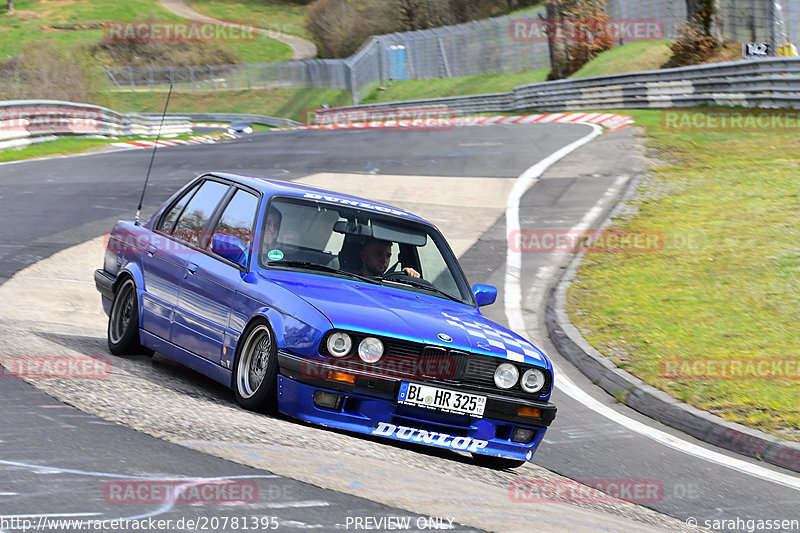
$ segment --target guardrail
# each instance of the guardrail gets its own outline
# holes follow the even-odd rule
[[[800,108],[800,58],[783,58],[752,61],[742,61],[569,80],[564,80],[523,85],[508,93],[501,93],[417,100],[317,110],[317,123],[331,123],[337,114],[357,110],[376,113],[401,108],[447,107],[455,114],[461,115],[504,112],[532,109],[547,111],[653,108],[658,109],[712,105],[770,108]]]
[[[279,128],[300,126],[301,123],[288,119],[254,114],[214,113],[184,113],[182,114],[167,114],[167,117],[186,117],[193,122],[232,122],[239,121]],[[154,114],[148,113],[143,116],[160,118],[161,114]]]
[[[122,114],[100,106],[52,100],[18,100],[0,102],[0,149],[25,146],[32,143],[53,140],[59,136],[74,135],[93,137],[157,136],[162,117],[137,114]],[[165,137],[175,136],[191,132],[191,120],[185,116],[171,115],[164,120],[161,135]]]

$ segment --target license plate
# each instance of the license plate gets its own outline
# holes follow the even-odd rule
[[[412,383],[402,382],[398,396],[398,403],[423,407],[443,412],[458,414],[465,414],[478,417],[483,416],[486,404],[486,397],[482,396],[454,391],[431,386]]]

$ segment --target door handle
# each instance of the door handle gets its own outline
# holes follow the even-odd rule
[[[189,263],[186,268],[186,272],[184,278],[184,279],[188,279],[189,274],[195,274],[198,268],[198,265],[191,263]]]
[[[158,250],[156,246],[150,245],[148,248],[147,252],[148,256],[152,257],[157,251]]]

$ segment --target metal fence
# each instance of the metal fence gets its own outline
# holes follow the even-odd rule
[[[433,29],[384,35],[371,38],[351,57],[339,60],[311,60],[280,63],[185,67],[106,67],[106,73],[113,88],[120,91],[163,90],[171,83],[179,90],[194,91],[290,88],[318,88],[351,90],[355,105],[379,85],[389,80],[421,80],[471,76],[481,74],[527,71],[550,68],[548,43],[540,39],[516,39],[510,29],[513,20],[538,18],[542,13],[529,13],[522,16],[504,17]],[[800,7],[795,0],[782,0],[782,4],[773,0],[721,0],[721,19],[725,36],[730,40],[775,43],[800,38]],[[673,39],[687,18],[684,0],[609,0],[608,14],[612,19],[625,21],[658,19],[666,39]]]
[[[149,91],[166,90],[172,83],[175,90],[190,91],[272,89],[285,88],[306,88],[321,87],[333,89],[348,89],[348,69],[344,60],[307,60],[280,63],[161,67],[128,66],[124,67],[105,67],[108,80],[113,89],[124,91]]]
[[[630,109],[641,108],[662,109],[703,106],[739,106],[757,108],[789,108],[800,109],[800,58],[775,58],[747,62],[742,61],[578,79],[554,81],[520,86],[508,93],[488,94],[363,105],[354,107],[317,110],[317,123],[328,124],[337,122],[337,117],[364,116],[361,121],[379,120],[389,112],[396,114],[406,107],[424,115],[427,109],[440,113],[447,110],[452,116],[527,111],[571,111],[605,109]]]

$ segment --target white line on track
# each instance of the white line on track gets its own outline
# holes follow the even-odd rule
[[[584,391],[554,366],[554,373],[558,374],[555,386],[572,398],[598,414],[630,430],[676,450],[764,480],[800,490],[800,477],[792,476],[710,450],[630,418],[603,404]],[[541,176],[549,167],[595,138],[602,133],[601,127],[592,125],[594,131],[575,142],[557,151],[528,169],[518,178],[508,198],[506,215],[507,247],[504,299],[506,317],[510,328],[515,331],[526,332],[522,309],[522,296],[520,278],[521,273],[522,253],[513,253],[510,239],[513,232],[520,229],[519,216],[519,206],[522,196]],[[588,228],[601,213],[607,197],[603,196],[597,203],[570,232]],[[624,177],[617,180],[612,188],[616,188]]]
[[[602,127],[597,125],[589,124],[592,129],[591,133],[555,152],[526,170],[516,181],[509,195],[506,207],[506,230],[508,243],[507,250],[504,295],[505,312],[510,328],[515,331],[526,331],[521,309],[522,300],[520,279],[521,275],[522,253],[511,253],[510,239],[513,232],[520,230],[519,217],[519,205],[522,197],[525,193],[541,176],[547,169],[560,160],[591,141],[602,133]]]
[[[262,504],[261,506],[263,507],[275,509],[288,508],[298,508],[321,507],[331,506],[329,502],[320,500],[310,500],[308,501],[280,502]]]

